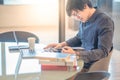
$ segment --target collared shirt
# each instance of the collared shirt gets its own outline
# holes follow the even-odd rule
[[[97,7],[98,4],[98,0],[90,0],[93,6],[93,7]]]
[[[84,61],[86,63],[90,63],[98,60],[107,56],[113,46],[113,41],[112,43],[113,39],[114,27],[114,23],[112,19],[104,13],[103,13],[98,10],[95,11],[95,12],[86,23],[82,23],[81,21],[80,25],[79,30],[76,36],[66,41],[68,45],[74,47],[72,46],[76,47],[74,46],[80,46],[86,49],[84,50],[86,51],[79,51],[80,58],[81,57]]]

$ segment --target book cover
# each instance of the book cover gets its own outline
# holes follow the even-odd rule
[[[75,71],[77,67],[78,66],[64,66],[56,65],[52,65],[42,64],[41,67],[41,69],[45,71],[49,70],[50,71],[54,70],[61,71]]]

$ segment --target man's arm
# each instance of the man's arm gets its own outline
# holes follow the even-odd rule
[[[110,19],[104,19],[106,20],[102,20],[99,26],[98,31],[98,48],[96,49],[91,50],[87,51],[81,51],[77,52],[77,56],[78,54],[85,62],[86,63],[93,61],[94,61],[98,60],[107,56],[111,49],[113,45],[112,41],[113,39],[114,28],[114,24],[112,20]]]
[[[76,36],[66,41],[66,44],[67,42],[68,46],[73,47],[81,46],[82,43],[81,42],[80,38],[78,36],[80,35],[77,34]]]

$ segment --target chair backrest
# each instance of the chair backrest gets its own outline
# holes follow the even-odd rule
[[[109,73],[105,71],[101,71],[99,72],[91,72],[79,73],[77,74],[74,80],[102,80],[106,79],[110,77],[110,73]]]
[[[111,59],[112,51],[108,54],[108,56],[102,59],[101,59],[93,64],[91,66],[88,72],[99,71],[108,71],[109,67],[110,59]]]
[[[32,37],[36,38],[36,43],[39,43],[39,40],[38,36],[37,36],[34,34],[29,32],[23,31],[8,31],[10,32],[5,32],[0,34],[0,42],[16,42],[14,37],[14,33],[12,32],[15,32],[18,42],[28,42],[27,39],[28,37]]]

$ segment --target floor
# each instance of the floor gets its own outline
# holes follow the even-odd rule
[[[111,58],[112,58],[110,63],[109,70],[109,71],[111,75],[109,80],[120,80],[120,71],[119,67],[120,69],[120,64],[119,60],[120,56],[120,51],[114,49],[113,53]]]
[[[113,19],[115,23],[115,29],[114,44],[114,48],[110,63],[109,70],[109,71],[111,75],[109,80],[120,80],[120,68],[119,70],[120,66],[120,59],[119,61],[120,55],[120,36],[118,36],[120,32],[119,33],[120,29],[120,26],[119,28],[120,22],[120,13],[119,15],[120,11],[120,0],[113,0],[113,7],[112,12],[107,13],[113,18]],[[39,62],[35,60],[36,61],[25,61],[21,64],[26,65],[21,67],[21,73],[20,71],[21,74],[19,80],[39,80],[39,73],[40,69],[39,65],[30,65],[32,63],[36,63],[36,64]],[[2,71],[1,69],[0,71],[0,80],[14,80],[14,71],[10,71],[13,70],[9,68],[9,70],[8,68],[5,72],[7,72],[7,76],[1,76],[2,75]],[[15,64],[6,64],[8,65],[13,68],[14,68]],[[34,66],[34,68],[30,68],[29,66]],[[11,61],[11,63],[15,62],[16,63],[15,59],[14,61]],[[0,65],[0,69],[3,67],[4,66],[1,66]],[[23,72],[22,71],[23,70],[26,69],[28,69]],[[1,53],[0,55],[1,57],[2,56]],[[10,59],[7,60],[10,61]],[[1,62],[0,60],[0,64],[1,64]],[[0,58],[1,61],[1,58],[0,56]],[[4,65],[5,67],[5,64],[3,64]],[[14,58],[13,56],[12,58]],[[5,74],[4,72],[3,73]]]
[[[120,68],[119,70],[120,65],[118,64],[120,64],[119,60],[120,54],[120,36],[118,36],[120,29],[119,24],[120,26],[120,13],[119,15],[120,9],[120,0],[114,0],[117,2],[114,2],[113,6],[113,10],[112,17],[115,23],[115,31],[114,35],[115,33],[114,40],[114,47],[115,49],[113,53],[110,65],[110,70],[109,71],[111,74],[110,80],[120,80],[120,74],[119,76],[120,72]]]

